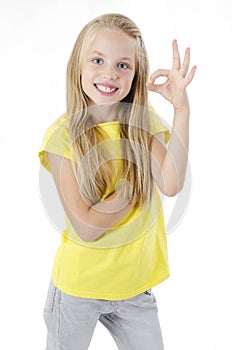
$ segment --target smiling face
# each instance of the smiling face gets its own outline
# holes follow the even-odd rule
[[[82,87],[89,100],[89,105],[113,104],[122,101],[127,96],[130,90],[135,73],[135,46],[132,38],[131,38],[120,30],[100,29],[96,34],[92,43],[88,48],[83,61],[82,66],[81,77]]]

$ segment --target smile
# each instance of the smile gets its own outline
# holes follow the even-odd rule
[[[119,89],[116,87],[107,86],[99,84],[95,84],[96,88],[102,92],[105,93],[109,94],[114,92]]]

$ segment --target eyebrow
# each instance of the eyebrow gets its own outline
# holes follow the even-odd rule
[[[95,50],[91,52],[90,51],[90,55],[94,55],[94,54],[104,57],[105,55],[99,51]],[[131,57],[126,57],[126,56],[124,57],[119,57],[116,59],[121,60],[134,62],[133,61]]]

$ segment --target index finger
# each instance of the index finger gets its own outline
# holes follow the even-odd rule
[[[181,65],[181,63],[179,51],[178,46],[176,38],[175,41],[174,39],[172,44],[173,54],[173,62],[172,69],[174,69],[179,70]]]

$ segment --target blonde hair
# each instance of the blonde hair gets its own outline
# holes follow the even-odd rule
[[[82,30],[76,40],[67,68],[67,112],[69,123],[69,131],[72,153],[72,164],[79,186],[80,192],[85,200],[91,205],[99,201],[112,181],[112,173],[115,168],[114,160],[111,160],[107,149],[102,142],[102,133],[99,128],[95,127],[91,118],[91,109],[88,105],[88,96],[84,93],[81,82],[81,72],[83,61],[87,46],[92,42],[97,31],[103,28],[107,28],[121,31],[131,38],[135,45],[135,74],[130,91],[126,97],[119,103],[117,108],[120,131],[122,154],[122,171],[119,178],[127,181],[121,181],[118,190],[120,194],[129,200],[132,205],[137,204],[141,205],[150,201],[153,187],[153,183],[150,168],[150,155],[149,151],[151,139],[151,124],[148,109],[148,100],[146,84],[149,66],[147,54],[140,31],[134,22],[124,15],[118,14],[105,14],[89,22]]]

